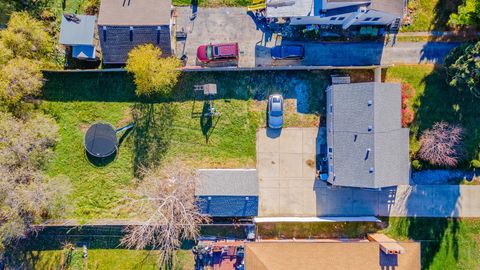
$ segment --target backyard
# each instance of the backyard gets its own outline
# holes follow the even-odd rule
[[[322,72],[230,72],[227,77],[223,72],[199,73],[185,73],[175,89],[171,100],[164,100],[153,97],[143,100],[137,100],[134,94],[134,86],[129,75],[122,72],[110,73],[47,73],[43,99],[40,107],[47,113],[55,117],[60,126],[61,140],[55,148],[55,158],[48,167],[47,172],[52,175],[63,174],[69,177],[74,187],[72,198],[76,207],[69,215],[70,218],[115,218],[120,213],[112,211],[132,184],[141,167],[180,160],[196,168],[251,168],[255,166],[255,136],[257,128],[265,125],[266,96],[273,92],[282,92],[286,99],[285,113],[285,125],[300,127],[319,125],[319,117],[323,109],[323,90],[327,83],[327,74]],[[134,121],[136,125],[132,132],[121,142],[118,155],[114,161],[103,167],[94,167],[86,160],[83,148],[83,137],[90,124],[98,120],[108,121],[118,128]],[[193,85],[216,82],[219,90],[213,104],[221,115],[211,118],[201,113],[209,103],[204,103],[202,97],[194,98]]]
[[[448,30],[447,23],[449,19],[450,14],[456,13],[458,6],[464,1],[458,0],[410,0],[411,4],[409,4],[409,7],[414,7],[413,18],[413,23],[407,26],[402,27],[401,31],[404,32],[433,31],[444,31]]]

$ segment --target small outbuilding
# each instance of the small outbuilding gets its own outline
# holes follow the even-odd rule
[[[71,48],[71,57],[79,59],[95,59],[96,55],[95,56],[94,33],[96,18],[95,16],[84,15],[68,14],[63,14],[62,19],[60,31],[59,43]]]

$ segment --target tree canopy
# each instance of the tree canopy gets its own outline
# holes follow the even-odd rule
[[[28,96],[34,96],[39,94],[42,86],[43,86],[43,76],[41,72],[40,67],[35,61],[22,58],[16,58],[11,60],[2,67],[0,69],[0,97],[2,102],[10,106],[14,106],[23,100]]]
[[[458,12],[451,14],[449,20],[449,24],[456,27],[473,26],[480,26],[480,0],[466,0],[463,5],[458,6]]]
[[[444,63],[447,70],[447,77],[448,83],[459,91],[466,90],[471,92],[475,97],[480,98],[480,42],[475,43],[468,43],[460,46],[452,50],[446,58]]]
[[[13,12],[7,24],[7,28],[0,31],[0,40],[4,47],[12,51],[14,57],[20,57],[39,60],[48,58],[54,51],[54,46],[55,42],[48,32],[45,29],[44,25],[39,21],[30,16],[27,12]]]
[[[181,65],[180,61],[174,57],[169,57],[163,58],[161,49],[151,44],[147,44],[145,45],[141,45],[130,51],[126,65],[127,71],[133,74],[136,87],[136,91],[137,95],[143,95],[148,96],[154,94],[166,94],[170,92],[173,86],[177,83],[180,72],[178,69]]]
[[[53,147],[58,140],[58,128],[53,119],[42,114],[33,114],[24,120],[16,118],[9,113],[0,112],[0,222],[0,251],[19,237],[35,229],[32,225],[36,224],[45,219],[57,216],[65,212],[65,201],[70,189],[69,181],[64,177],[49,178],[42,171],[45,165],[53,156]]]

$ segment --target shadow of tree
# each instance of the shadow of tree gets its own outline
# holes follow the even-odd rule
[[[434,18],[432,22],[434,29],[443,30],[444,30],[448,29],[447,24],[451,13],[457,13],[458,9],[458,6],[462,4],[465,0],[438,0],[438,1],[434,8]]]
[[[162,160],[168,149],[171,137],[173,119],[175,115],[175,109],[172,104],[164,103],[157,104],[149,103],[135,103],[132,107],[132,116],[135,127],[132,132],[133,142],[134,147],[133,151],[134,157],[134,175],[138,177],[140,174],[142,168],[150,168],[158,164]]]

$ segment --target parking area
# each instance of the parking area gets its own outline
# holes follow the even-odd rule
[[[198,66],[196,59],[196,50],[200,45],[212,43],[221,43],[238,42],[239,46],[239,56],[238,67],[255,67],[255,44],[262,41],[263,34],[262,31],[258,30],[254,21],[247,13],[246,8],[201,8],[197,10],[195,17],[192,17],[192,7],[177,7],[177,32],[182,30],[187,33],[187,37],[185,41],[177,41],[177,56],[187,55],[187,66]]]

